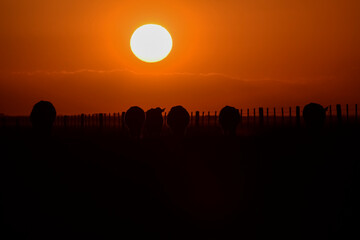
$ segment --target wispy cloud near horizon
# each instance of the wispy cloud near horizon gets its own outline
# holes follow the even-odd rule
[[[85,69],[71,70],[60,70],[48,71],[44,70],[28,71],[15,71],[10,73],[13,75],[26,75],[30,76],[39,75],[71,75],[91,73],[98,74],[105,74],[120,73],[131,74],[141,76],[155,77],[160,76],[187,76],[194,77],[192,76],[199,77],[216,77],[240,81],[269,81],[289,83],[290,82],[286,81],[269,77],[256,77],[252,78],[246,77],[240,77],[223,73],[217,72],[165,72],[160,73],[144,72],[139,72],[129,69],[110,69],[106,70],[96,69],[91,69],[83,68]],[[292,79],[292,83],[296,82],[297,83],[302,83],[306,80],[302,77],[298,77],[300,78]],[[332,79],[336,77],[332,76],[322,76],[318,78],[327,79]]]
[[[141,73],[126,69],[99,70],[91,69],[74,70],[13,72],[6,76],[0,77],[0,112],[8,114],[27,114],[34,103],[40,100],[51,100],[58,109],[59,114],[72,114],[82,112],[88,113],[95,112],[114,112],[126,110],[130,106],[137,105],[146,109],[159,106],[169,109],[175,105],[183,105],[191,111],[199,110],[210,111],[217,110],[226,105],[249,108],[262,106],[266,107],[303,105],[311,101],[327,104],[350,103],[352,99],[359,99],[356,88],[347,85],[339,86],[332,76],[324,76],[314,77],[311,81],[298,78],[291,81],[267,77],[259,78],[243,78],[215,72],[203,73],[179,72],[157,73]]]

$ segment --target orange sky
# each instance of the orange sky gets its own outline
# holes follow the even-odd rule
[[[146,109],[159,106],[168,108],[180,104],[190,110],[218,110],[226,104],[242,108],[304,105],[312,100],[325,105],[339,103],[360,104],[360,0],[251,0],[152,1],[86,0],[2,0],[0,6],[0,113],[15,115],[29,113],[33,104],[40,100],[49,100],[54,104],[59,114],[125,111],[129,106],[138,105]],[[173,50],[164,61],[152,64],[141,62],[130,52],[129,41],[132,33],[137,27],[148,23],[157,23],[168,29],[173,38]]]

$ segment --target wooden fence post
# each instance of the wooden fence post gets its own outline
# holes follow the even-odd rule
[[[275,106],[273,110],[274,120],[274,124],[276,124],[276,110]]]
[[[99,127],[102,128],[104,123],[103,120],[104,122],[104,117],[103,113],[100,113],[99,116]]]
[[[296,106],[296,125],[299,126],[300,126],[300,106]]]
[[[191,112],[190,119],[190,124],[192,127],[193,123],[193,112]]]
[[[107,116],[106,118],[106,113],[101,113],[102,117],[102,126],[100,127],[106,127],[106,120]]]
[[[358,111],[357,104],[355,104],[355,120],[357,123]]]
[[[341,124],[342,123],[342,119],[341,106],[342,105],[338,104],[336,105],[337,115],[338,124]]]
[[[347,103],[346,105],[346,117],[347,123],[349,120],[349,108]]]
[[[291,110],[292,110],[290,106],[289,108],[289,121],[291,124],[292,120],[292,114]]]
[[[63,117],[63,127],[66,128],[67,128],[67,117],[65,114]]]
[[[121,126],[121,121],[120,112],[118,112],[117,114],[118,122],[117,120],[118,124],[118,128],[122,127]]]
[[[281,110],[282,118],[283,123],[284,121],[284,110],[282,106]]]
[[[121,118],[121,125],[123,132],[125,129],[125,124],[126,126],[125,121],[125,114],[127,113],[123,112],[122,111]]]
[[[20,122],[19,117],[16,117],[15,120],[15,127],[18,128],[20,127]]]
[[[6,124],[6,120],[5,116],[1,116],[1,120],[2,128],[5,128]]]
[[[113,128],[116,128],[116,113],[113,113]]]
[[[81,128],[84,128],[85,124],[85,116],[82,112],[81,117]]]
[[[199,111],[196,111],[195,115],[196,113],[195,118],[195,126],[198,127],[199,127],[199,122],[200,118]]]
[[[208,126],[210,126],[210,111],[208,111]]]
[[[217,123],[217,111],[215,111],[214,121],[215,123],[215,127]]]
[[[240,122],[242,122],[243,114],[243,110],[241,108],[240,110]]]
[[[264,114],[263,113],[263,108],[261,107],[259,107],[259,121],[260,125],[263,125]]]

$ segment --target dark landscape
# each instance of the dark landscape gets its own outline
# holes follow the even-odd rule
[[[1,199],[2,231],[3,239],[81,239],[85,238],[106,239],[137,239],[144,238],[167,239],[263,239],[267,238],[288,239],[358,239],[359,193],[359,124],[357,116],[327,116],[324,127],[316,130],[309,129],[300,116],[285,117],[259,116],[257,111],[255,116],[241,117],[235,136],[225,136],[217,118],[213,115],[193,116],[184,136],[175,136],[164,122],[160,136],[147,136],[145,131],[139,138],[130,137],[127,125],[122,126],[122,119],[117,119],[117,114],[112,114],[99,125],[81,121],[81,116],[67,118],[76,120],[64,127],[61,123],[64,118],[59,116],[50,136],[38,135],[31,125],[28,117],[4,119],[1,131]]]

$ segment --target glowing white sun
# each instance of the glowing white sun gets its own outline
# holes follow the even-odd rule
[[[130,40],[130,46],[132,51],[136,57],[145,62],[151,63],[160,61],[167,57],[170,52],[172,48],[172,39],[170,33],[163,27],[159,25],[153,24],[146,24],[136,29],[132,36]]]

